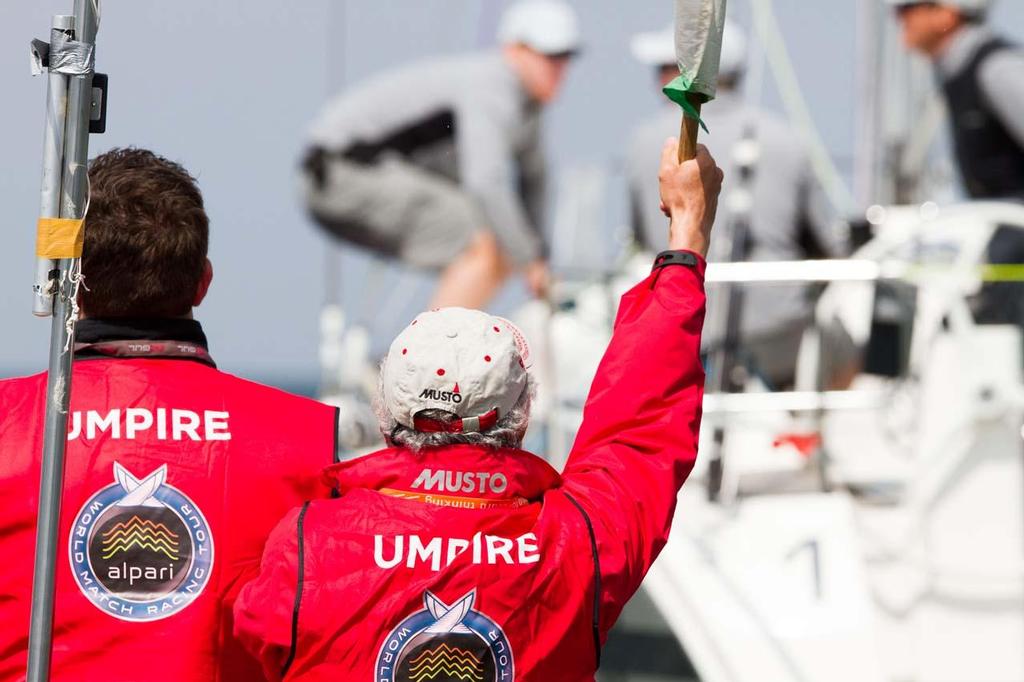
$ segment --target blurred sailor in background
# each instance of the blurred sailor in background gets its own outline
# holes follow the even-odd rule
[[[543,295],[549,278],[542,227],[545,192],[545,162],[541,139],[542,109],[558,95],[570,60],[581,46],[577,18],[569,5],[559,0],[521,0],[507,9],[498,28],[499,49],[471,55],[430,59],[378,76],[339,95],[328,104],[314,124],[304,164],[304,197],[310,214],[327,232],[410,265],[440,270],[440,281],[431,306],[480,307],[487,303],[511,271],[522,271],[533,294]]]
[[[797,133],[776,115],[746,104],[739,89],[747,62],[746,37],[737,26],[728,20],[724,31],[717,99],[706,105],[703,113],[711,128],[705,140],[725,171],[726,182],[718,222],[726,234],[736,231],[724,228],[739,221],[745,222],[745,249],[731,250],[728,238],[715,243],[708,261],[740,260],[771,261],[840,256],[844,248],[830,218],[824,196],[813,176],[807,155],[799,143]],[[779,388],[793,384],[799,343],[813,308],[804,285],[771,285],[745,287],[739,331],[743,360],[772,387]],[[649,250],[662,242],[666,223],[650,178],[656,169],[662,139],[680,129],[680,108],[666,101],[662,111],[642,123],[634,130],[627,153],[627,171],[634,237],[639,245]],[[678,75],[674,46],[673,27],[633,37],[632,52],[639,61],[654,67],[659,88]],[[705,353],[723,344],[725,311],[709,296],[708,324],[702,341]]]
[[[898,13],[906,46],[926,56],[934,65],[948,107],[954,150],[966,194],[973,199],[997,200],[1006,199],[1024,200],[1024,50],[991,32],[983,23],[992,0],[945,0],[938,2],[890,0]],[[1024,324],[1024,284],[1009,281],[987,283],[976,300],[975,315],[979,322]],[[993,264],[1024,264],[1024,233],[1007,227],[998,229],[988,246],[988,261]]]
[[[890,0],[896,7],[903,29],[904,41],[908,48],[923,54],[933,62],[948,105],[955,151],[966,194],[975,199],[1024,198],[1024,51],[991,32],[983,23],[991,0],[945,0],[941,2],[923,2],[907,0]]]

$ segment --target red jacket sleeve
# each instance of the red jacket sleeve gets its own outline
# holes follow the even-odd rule
[[[258,577],[243,587],[234,606],[234,635],[250,653],[260,661],[267,680],[276,682],[282,679],[282,670],[289,657],[292,645],[292,625],[298,585],[299,524],[300,508],[288,513],[275,528],[267,541]]]
[[[597,371],[584,411],[583,421],[563,473],[563,486],[590,516],[597,543],[602,582],[601,609],[601,633],[606,633],[628,599],[632,596],[667,540],[679,490],[692,469],[696,456],[705,378],[699,354],[705,304],[703,281],[705,262],[699,258],[696,267],[673,265],[657,270],[622,297],[611,342]]]

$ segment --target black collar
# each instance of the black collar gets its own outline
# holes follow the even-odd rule
[[[176,318],[116,318],[98,319],[88,318],[80,321],[77,325],[75,349],[75,359],[106,357],[152,357],[190,359],[214,365],[208,353],[208,341],[199,322],[190,319]],[[124,342],[140,342],[135,345]]]

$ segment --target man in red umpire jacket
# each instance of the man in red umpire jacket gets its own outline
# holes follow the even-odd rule
[[[52,679],[58,681],[178,682],[261,679],[259,664],[233,640],[231,607],[241,585],[256,573],[264,542],[276,522],[293,506],[330,493],[319,479],[320,469],[334,461],[335,409],[217,371],[203,332],[191,313],[207,293],[213,272],[207,259],[208,221],[199,189],[184,168],[145,150],[122,149],[98,156],[89,169],[91,190],[82,267],[85,277],[74,362],[57,583]],[[24,680],[43,428],[46,374],[0,381],[0,627],[0,681]]]
[[[664,149],[660,177],[662,202],[671,219],[668,249],[657,257],[651,275],[623,297],[610,345],[598,371],[569,461],[561,476],[540,458],[518,449],[527,427],[532,388],[526,343],[511,323],[478,311],[450,307],[421,314],[394,341],[382,370],[379,410],[389,449],[326,469],[325,483],[342,491],[340,499],[310,502],[286,516],[269,539],[258,578],[243,589],[235,607],[237,635],[261,659],[269,679],[375,682],[469,681],[572,682],[594,679],[604,638],[667,540],[677,494],[695,460],[703,389],[699,349],[704,310],[703,264],[723,176],[704,147],[695,161],[678,164],[674,139]]]

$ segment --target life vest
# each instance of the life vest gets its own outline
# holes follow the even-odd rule
[[[951,114],[950,118],[957,161],[967,194],[974,199],[1024,198],[1024,146],[1014,137],[987,100],[980,81],[980,72],[986,60],[1000,51],[1014,49],[1013,45],[999,38],[993,38],[981,46],[963,69],[942,85]]]
[[[57,565],[52,680],[158,681],[259,680],[259,667],[233,640],[231,606],[241,585],[255,573],[268,532],[290,508],[306,500],[329,495],[318,473],[335,458],[336,409],[223,373],[211,366],[202,344],[171,341],[148,342],[137,340],[90,347],[74,365]],[[0,381],[0,556],[0,681],[24,680],[43,433],[46,374]]]

